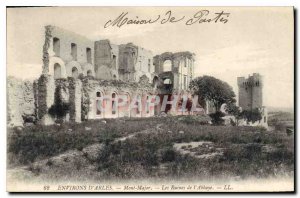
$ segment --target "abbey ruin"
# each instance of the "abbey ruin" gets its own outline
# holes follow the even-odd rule
[[[8,91],[8,120],[9,126],[14,126],[21,125],[22,121],[22,115],[27,114],[35,115],[39,123],[47,125],[54,123],[58,115],[51,115],[51,110],[55,109],[55,105],[59,102],[68,106],[68,113],[62,118],[67,121],[80,122],[84,120],[93,119],[125,117],[146,117],[153,116],[160,113],[159,106],[154,107],[140,102],[142,99],[148,101],[154,95],[166,94],[171,95],[175,93],[179,95],[184,94],[188,94],[188,86],[194,75],[194,54],[190,52],[179,52],[175,53],[167,52],[154,56],[151,51],[135,45],[131,43],[116,45],[107,40],[92,41],[78,34],[50,25],[45,27],[45,40],[42,51],[43,53],[43,68],[42,73],[39,79],[35,80],[32,87],[28,87],[30,95],[22,96],[12,89]],[[129,112],[125,107],[115,108],[114,104],[118,95],[126,95],[128,106],[132,100],[136,100],[136,104],[139,108],[131,109]],[[108,110],[102,111],[97,108],[100,102]],[[110,96],[110,100],[99,100],[104,96]],[[14,85],[8,80],[8,88]],[[27,108],[20,108],[21,103]],[[23,83],[18,88],[22,90]]]
[[[42,73],[38,79],[33,82],[21,82],[16,79],[8,78],[8,126],[23,126],[27,119],[34,120],[40,124],[49,125],[59,120],[74,122],[80,122],[85,120],[109,118],[130,117],[148,117],[159,115],[163,112],[172,115],[194,114],[190,109],[182,112],[177,111],[184,105],[183,100],[192,99],[192,94],[189,90],[189,85],[194,76],[194,68],[195,54],[188,52],[167,52],[153,56],[151,51],[131,43],[118,45],[111,43],[108,39],[93,41],[81,35],[53,26],[45,26],[45,39],[42,51]],[[262,115],[262,120],[254,125],[267,126],[267,112],[263,104],[262,95],[263,79],[259,74],[254,73],[250,78],[238,77],[239,97],[239,106],[244,110],[251,110],[258,108]],[[201,106],[201,113],[213,113],[212,108],[207,104],[204,110]],[[160,99],[157,105],[150,105],[156,102],[155,97]],[[126,102],[122,106],[115,105]],[[178,97],[174,101],[174,95]],[[164,107],[164,102],[168,103]],[[133,108],[128,108],[133,104]]]

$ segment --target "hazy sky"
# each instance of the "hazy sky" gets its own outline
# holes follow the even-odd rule
[[[246,76],[255,72],[264,75],[264,105],[276,107],[293,107],[294,62],[293,11],[291,7],[281,8],[270,8],[252,7],[248,8],[230,7],[152,7],[145,8],[131,7],[54,7],[52,8],[20,8],[7,10],[7,74],[26,79],[38,78],[42,69],[42,48],[44,41],[44,26],[51,24],[74,32],[83,35],[92,40],[109,39],[116,44],[131,42],[152,51],[154,55],[166,52],[190,51],[196,54],[195,71],[196,76],[211,75],[229,83],[237,95],[237,76]],[[161,14],[160,19],[157,23],[140,25],[125,25],[120,28],[112,27],[104,28],[104,24],[109,20],[117,17],[123,12],[128,12],[127,17],[133,19],[155,19]],[[205,9],[210,11],[209,15],[204,18],[214,18],[216,13],[223,11],[230,14],[227,23],[196,23],[189,26],[185,25],[186,21],[199,11]],[[170,9],[176,19],[186,16],[183,20],[176,23],[159,24],[161,20]]]

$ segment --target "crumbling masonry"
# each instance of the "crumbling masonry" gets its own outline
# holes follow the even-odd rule
[[[20,118],[12,118],[8,126],[14,126],[22,124],[20,115],[29,114],[35,116],[37,121],[43,124],[49,125],[54,123],[57,117],[50,114],[49,111],[57,102],[58,97],[62,103],[68,104],[68,111],[63,120],[67,121],[80,122],[83,120],[92,119],[126,117],[148,117],[161,113],[159,107],[148,107],[142,103],[141,109],[133,109],[129,111],[122,107],[113,110],[113,100],[118,95],[126,95],[129,103],[135,98],[139,98],[146,99],[150,96],[162,94],[184,94],[188,93],[188,86],[194,75],[194,54],[189,52],[183,52],[173,53],[167,52],[160,55],[153,56],[151,51],[130,43],[119,45],[112,44],[109,40],[92,41],[82,36],[66,30],[53,26],[45,26],[45,42],[43,48],[43,67],[41,76],[31,85],[29,93],[30,97],[30,112],[13,113]],[[105,112],[99,111],[96,107],[100,97],[105,95],[110,96],[112,100],[102,101],[104,106],[109,107]],[[12,109],[21,107],[14,104],[8,104]]]

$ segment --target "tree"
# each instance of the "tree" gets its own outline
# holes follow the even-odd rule
[[[233,120],[231,120],[231,121],[233,125],[238,126],[239,124],[239,120],[243,119],[243,113],[238,106],[234,103],[228,103],[227,105],[226,103],[225,110],[228,114],[235,116],[233,117],[235,117],[235,121]]]
[[[196,94],[198,95],[199,101],[211,101],[214,105],[216,111],[220,111],[219,110],[222,104],[226,103],[227,104],[236,102],[235,98],[235,94],[233,91],[232,87],[227,83],[211,76],[201,76],[203,77],[198,77],[191,81],[190,85],[189,86],[192,91]]]

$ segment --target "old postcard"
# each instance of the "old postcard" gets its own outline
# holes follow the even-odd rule
[[[7,191],[12,192],[294,192],[295,157],[294,122],[294,7],[7,7]]]

